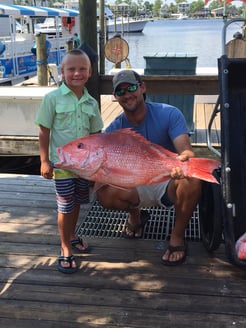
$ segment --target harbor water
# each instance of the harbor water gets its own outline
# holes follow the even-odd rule
[[[224,23],[222,19],[189,19],[185,20],[160,20],[148,22],[142,33],[125,33],[123,37],[127,42],[129,46],[129,53],[128,57],[132,68],[145,69],[145,61],[144,56],[158,53],[161,54],[191,54],[197,56],[197,67],[217,67],[217,60],[222,54],[222,32]],[[238,22],[230,25],[227,31],[227,41],[231,40],[235,32],[242,30],[242,22]],[[105,68],[105,72],[109,72],[113,67],[113,63],[107,60],[106,59]],[[109,34],[109,38],[114,36]],[[124,67],[124,63],[122,63],[122,67]]]

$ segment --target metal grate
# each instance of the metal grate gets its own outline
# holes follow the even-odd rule
[[[88,237],[111,238],[122,238],[122,232],[125,228],[125,224],[127,220],[127,212],[110,210],[103,208],[96,200],[78,228],[77,231],[79,237]],[[167,209],[160,207],[145,208],[149,211],[150,219],[144,227],[144,233],[142,238],[146,240],[168,240],[174,223],[175,212],[173,208]],[[200,241],[200,228],[198,206],[194,212],[185,233],[185,240]]]

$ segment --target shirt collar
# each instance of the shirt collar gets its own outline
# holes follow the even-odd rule
[[[71,93],[73,93],[71,89],[63,82],[61,86],[60,87],[61,93],[64,95]],[[87,100],[89,96],[89,95],[88,91],[86,87],[84,87],[84,93],[82,98],[83,100]]]

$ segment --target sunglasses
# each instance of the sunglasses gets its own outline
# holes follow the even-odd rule
[[[130,92],[131,93],[135,92],[138,88],[138,85],[140,84],[132,84],[125,88],[116,89],[115,92],[116,95],[120,97],[121,96],[125,95],[126,92]]]

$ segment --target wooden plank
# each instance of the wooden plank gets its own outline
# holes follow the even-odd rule
[[[189,252],[185,264],[178,267],[166,267],[161,264],[161,259],[166,243],[152,240],[134,240],[102,238],[86,238],[92,246],[91,253],[77,255],[80,271],[72,275],[65,275],[57,272],[57,257],[60,251],[60,245],[57,227],[55,206],[49,209],[41,204],[34,208],[30,207],[27,198],[46,194],[51,196],[50,181],[35,177],[10,175],[9,198],[13,199],[18,187],[19,199],[19,206],[3,205],[4,193],[0,193],[0,317],[1,324],[11,328],[52,327],[81,327],[86,328],[99,327],[135,327],[185,327],[189,328],[204,327],[244,327],[246,323],[245,305],[246,297],[245,270],[228,262],[223,243],[214,254],[208,254],[200,242],[188,242]],[[3,186],[7,186],[8,174],[2,178],[0,174],[0,181],[6,180]],[[88,208],[81,211],[81,220]],[[33,188],[33,183],[37,183],[37,193]],[[21,184],[25,192],[21,193]]]
[[[224,314],[210,315],[201,311],[197,312],[191,310],[193,302],[190,299],[186,306],[191,309],[188,311],[175,311],[170,307],[167,299],[164,306],[161,308],[148,309],[140,307],[131,307],[123,304],[119,307],[110,306],[109,307],[102,305],[98,309],[94,305],[63,303],[50,304],[40,302],[30,301],[24,303],[13,300],[1,302],[1,309],[5,316],[11,316],[16,318],[16,314],[15,309],[21,306],[23,309],[22,313],[18,313],[18,319],[26,318],[28,321],[34,317],[37,318],[37,322],[45,320],[50,322],[50,327],[55,327],[56,322],[66,322],[68,327],[73,327],[73,322],[79,323],[84,327],[90,327],[93,325],[108,327],[108,324],[115,327],[163,327],[163,321],[170,327],[201,327],[206,327],[210,328],[212,323],[216,327],[231,327],[232,322],[245,323],[245,316],[231,313]],[[143,297],[139,294],[139,299],[143,305],[147,297]],[[103,296],[100,297],[103,301]],[[193,300],[195,304],[196,299]],[[151,324],[149,326],[145,323]]]
[[[106,128],[119,114],[123,111],[122,108],[113,96],[108,96],[105,95],[101,96],[101,105],[102,103],[101,111],[102,117],[104,124],[104,128]]]
[[[30,301],[36,303],[63,303],[62,307],[70,303],[71,305],[78,306],[101,307],[103,302],[103,307],[112,308],[112,304],[116,307],[120,308],[122,304],[126,304],[130,311],[134,309],[134,305],[138,304],[139,299],[143,299],[141,311],[146,311],[153,312],[158,309],[165,309],[168,303],[168,309],[172,312],[178,312],[181,306],[184,312],[190,313],[207,313],[210,307],[209,298],[212,296],[207,293],[201,296],[196,295],[196,291],[185,294],[181,294],[179,289],[177,293],[170,289],[164,290],[164,289],[152,291],[146,290],[128,290],[123,286],[118,293],[117,291],[119,288],[116,283],[111,287],[116,290],[114,294],[105,288],[103,295],[101,289],[91,288],[90,296],[87,293],[88,287],[74,286],[72,284],[71,288],[59,286],[41,286],[33,285],[33,289],[30,285],[19,284],[14,283],[10,291],[5,292],[3,299],[8,303],[11,300],[22,302],[24,295],[26,303]],[[236,296],[231,296],[223,299],[222,295],[217,296],[213,294],[214,308],[220,308],[222,314],[231,314],[244,316],[245,312],[237,306],[237,303],[244,300]],[[37,300],[34,299],[33,294],[40,295]],[[77,287],[79,287],[82,293],[77,293]],[[71,294],[74,295],[71,301]],[[191,302],[193,305],[190,309]]]
[[[218,95],[219,92],[218,87],[218,76],[212,75],[153,75],[144,75],[146,76],[141,76],[143,81],[145,82],[147,86],[148,94],[181,94],[204,95]],[[112,76],[108,75],[100,75],[99,80],[100,94],[112,94]]]

